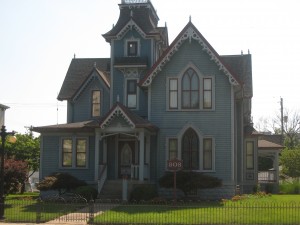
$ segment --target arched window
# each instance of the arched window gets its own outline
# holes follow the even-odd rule
[[[193,129],[189,128],[184,134],[182,140],[182,155],[183,165],[183,169],[194,170],[198,170],[199,168],[199,141],[198,137],[196,133]]]
[[[189,68],[184,74],[182,78],[182,108],[185,109],[198,109],[199,107],[199,79],[197,73],[191,68]]]

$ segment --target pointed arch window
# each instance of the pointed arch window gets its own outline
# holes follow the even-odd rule
[[[198,170],[199,168],[199,139],[197,133],[191,128],[189,128],[184,134],[182,140],[182,155],[183,165],[183,169],[190,170]]]
[[[190,68],[184,73],[184,74],[182,78],[182,108],[185,109],[198,109],[200,104],[199,103],[199,78],[197,74],[194,69]]]

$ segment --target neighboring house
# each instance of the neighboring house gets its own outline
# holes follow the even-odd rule
[[[282,135],[269,135],[263,134],[259,136],[258,145],[258,171],[259,169],[258,178],[258,182],[263,186],[265,186],[264,189],[269,188],[267,191],[278,192],[279,190],[279,156],[280,152],[285,148],[281,145],[282,141]]]
[[[9,108],[9,107],[2,104],[0,104],[0,130],[2,126],[5,125],[5,110]]]
[[[150,0],[140,0],[136,1],[122,0],[120,6],[120,16],[115,26],[103,36],[111,47],[111,58],[73,58],[57,99],[67,101],[67,124],[33,127],[33,130],[41,133],[41,158],[40,179],[55,171],[67,172],[98,187],[100,193],[103,186],[110,181],[119,179],[126,175],[137,183],[157,183],[158,179],[167,171],[167,160],[177,158],[183,160],[183,170],[200,172],[220,178],[223,184],[221,188],[198,191],[198,195],[214,198],[229,197],[235,194],[237,184],[243,193],[251,192],[258,181],[257,158],[258,135],[245,131],[247,127],[252,128],[251,119],[252,75],[251,55],[232,55],[220,56],[193,24],[190,20],[171,44],[169,44],[167,27],[158,27],[158,16]]]

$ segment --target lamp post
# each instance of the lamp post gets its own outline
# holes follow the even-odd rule
[[[2,145],[0,155],[1,159],[0,164],[0,170],[1,168],[0,175],[0,220],[3,220],[4,218],[5,199],[4,190],[4,163],[5,147],[6,137],[10,135],[14,136],[15,132],[14,131],[10,132],[7,132],[5,126],[3,125],[0,133]]]

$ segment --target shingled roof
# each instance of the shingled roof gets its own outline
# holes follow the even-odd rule
[[[61,89],[57,98],[59,100],[68,100],[72,98],[76,93],[84,82],[95,68],[98,72],[99,72],[104,76],[103,78],[106,82],[110,82],[110,58],[74,58],[71,62],[64,81],[62,85]]]
[[[220,56],[224,63],[231,69],[242,82],[244,86],[244,97],[250,98],[253,96],[252,75],[252,67],[251,56],[252,55],[249,54],[245,55],[226,55]]]
[[[167,28],[165,27],[157,27],[159,19],[153,6],[150,0],[146,3],[123,4],[119,4],[120,9],[120,13],[119,18],[115,26],[108,32],[102,35],[108,43],[113,38],[124,32],[121,32],[129,26],[126,26],[132,22],[136,24],[146,35],[158,35],[164,38]],[[166,41],[168,40],[163,40]]]

